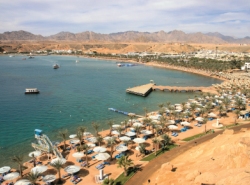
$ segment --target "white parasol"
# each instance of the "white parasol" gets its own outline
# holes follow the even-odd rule
[[[213,117],[214,118],[218,116],[214,113],[212,112],[208,114],[208,117]]]
[[[148,135],[152,134],[152,131],[148,130],[143,130],[140,132],[144,135]]]
[[[133,127],[142,127],[144,125],[138,122],[134,122],[136,123],[133,123]]]
[[[70,137],[68,138],[72,139],[77,137],[77,135],[75,134],[73,134],[68,136]]]
[[[95,147],[93,150],[94,152],[101,153],[106,151],[107,149],[105,147],[97,146],[99,147]]]
[[[117,131],[115,130],[111,132],[111,134],[118,135],[119,135],[121,134]]]
[[[118,128],[122,126],[118,124],[114,124],[113,126],[112,124],[112,128]]]
[[[31,182],[29,180],[25,179],[20,179],[22,180],[18,180],[14,185],[31,185]]]
[[[168,124],[169,124],[172,125],[170,124],[175,124],[175,121],[173,120],[168,120]]]
[[[87,143],[88,146],[92,148],[96,146],[96,144],[92,143]]]
[[[72,174],[73,174],[80,171],[81,168],[79,166],[73,165],[69,165],[71,166],[66,166],[68,167],[64,168],[65,172]]]
[[[96,137],[91,137],[87,139],[89,142],[96,143],[97,141]]]
[[[3,179],[6,180],[12,180],[18,177],[19,175],[19,173],[17,172],[14,172],[10,173],[4,176]]]
[[[34,151],[29,153],[29,157],[37,157],[41,155],[41,151]]]
[[[119,138],[121,141],[127,141],[131,140],[131,138],[126,136],[123,136]]]
[[[116,150],[121,152],[129,150],[128,149],[128,147],[123,145],[120,145],[116,147]]]
[[[108,153],[99,153],[94,157],[98,160],[106,160],[111,157],[110,156]]]
[[[125,135],[130,136],[128,137],[134,136],[137,134],[134,132],[126,132]]]
[[[171,130],[178,129],[178,127],[174,125],[170,125],[167,127]]]
[[[84,153],[80,152],[75,152],[77,153],[73,153],[72,156],[76,158],[80,158],[84,156]]]
[[[40,173],[41,173],[45,172],[48,168],[49,167],[42,165],[38,165],[40,166],[37,166],[31,169],[32,174],[33,173],[37,173],[35,172]]]
[[[111,136],[113,137],[107,136],[103,138],[106,142],[107,141],[111,139],[116,139],[116,136]]]
[[[91,135],[91,133],[89,132],[84,132],[83,135],[86,136]]]
[[[190,126],[190,123],[185,121],[180,123],[182,126]]]
[[[80,142],[80,140],[78,139],[71,139],[70,142],[71,144],[75,144]]]
[[[53,163],[51,164],[55,163],[60,162],[58,163],[65,164],[67,160],[64,158],[54,158],[56,159],[52,159],[50,163]]]
[[[200,121],[201,121],[201,122],[205,119],[201,117],[197,117],[196,119],[195,117],[195,120]]]
[[[48,183],[52,182],[56,180],[56,176],[54,175],[47,175],[43,177],[42,180],[47,183]]]
[[[141,138],[136,138],[132,140],[136,143],[144,143],[145,141],[145,139]]]
[[[7,166],[4,166],[0,168],[0,173],[5,173],[11,170],[11,167]]]

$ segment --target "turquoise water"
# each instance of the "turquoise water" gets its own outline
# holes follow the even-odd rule
[[[53,140],[57,140],[56,133],[59,129],[66,128],[72,133],[75,133],[76,128],[81,125],[88,127],[91,132],[92,129],[90,125],[92,121],[101,124],[103,129],[107,128],[106,122],[111,119],[118,123],[128,118],[123,115],[113,112],[107,110],[111,107],[121,110],[138,114],[143,114],[143,108],[146,107],[150,110],[156,110],[158,104],[167,102],[178,103],[182,102],[195,95],[192,93],[171,93],[155,91],[145,98],[125,93],[126,88],[149,83],[150,80],[154,80],[156,84],[163,85],[186,86],[208,86],[214,83],[219,83],[219,80],[198,75],[164,69],[149,67],[142,65],[131,67],[117,67],[116,63],[108,61],[64,56],[38,56],[33,59],[22,60],[23,56],[10,57],[1,55],[0,60],[0,165],[14,165],[9,161],[9,156],[16,154],[23,154],[25,157],[32,149],[30,144],[34,139],[33,131],[37,128],[42,130]],[[27,87],[34,87],[39,89],[41,93],[37,95],[25,95],[24,92]],[[57,62],[61,67],[55,71],[52,67]],[[74,62],[79,59],[79,63]]]

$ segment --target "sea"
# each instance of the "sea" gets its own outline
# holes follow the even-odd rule
[[[0,57],[0,167],[8,165],[15,167],[17,166],[11,162],[10,158],[15,155],[23,155],[25,160],[29,160],[28,153],[34,150],[30,145],[34,140],[34,129],[40,129],[53,141],[61,141],[57,136],[58,131],[62,129],[68,129],[69,134],[75,134],[78,126],[85,126],[90,132],[94,131],[90,124],[94,122],[100,124],[100,131],[108,128],[107,123],[111,119],[117,124],[129,118],[127,116],[108,110],[108,108],[113,108],[124,111],[144,115],[144,107],[150,111],[154,111],[158,109],[159,104],[168,102],[175,103],[180,103],[185,101],[198,95],[197,93],[175,93],[159,91],[154,91],[146,97],[142,97],[126,93],[127,88],[149,83],[151,79],[158,85],[181,86],[209,86],[216,83],[221,83],[220,80],[199,75],[179,71],[140,65],[129,67],[118,67],[115,61],[87,58],[83,58],[75,56],[36,56],[31,60],[26,56],[16,55],[12,57],[5,55]],[[26,88],[38,88],[41,94],[24,94]],[[61,67],[58,69],[53,69],[53,65],[57,63]]]

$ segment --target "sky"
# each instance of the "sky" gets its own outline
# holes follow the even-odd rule
[[[0,32],[24,30],[36,34],[40,34],[44,36],[52,35],[62,31],[68,31],[74,33],[78,33],[86,31],[93,31],[99,33],[112,33],[130,31],[157,32],[162,30],[166,32],[174,30],[181,30],[187,33],[202,32],[202,33],[215,32],[219,32],[225,35],[241,38],[246,36],[250,36],[250,0],[0,0]]]

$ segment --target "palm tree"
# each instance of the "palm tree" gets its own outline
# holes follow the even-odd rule
[[[240,110],[236,109],[234,112],[235,114],[235,125],[236,123],[236,122],[240,115]]]
[[[111,162],[113,158],[112,157],[112,156],[114,152],[114,148],[116,144],[116,142],[114,138],[109,138],[111,139],[107,140],[107,147],[108,147],[112,148],[110,150],[110,156],[111,156],[110,158]]]
[[[158,147],[159,149],[159,144],[161,144],[161,141],[157,138],[156,137],[153,139],[152,140],[155,150],[155,157],[157,155]]]
[[[112,128],[112,126],[114,122],[111,120],[112,121],[108,121],[107,124],[109,126],[110,132],[109,131],[109,136],[111,136]]]
[[[115,130],[117,130],[120,136],[121,136],[123,129],[122,127],[119,127]]]
[[[171,145],[172,140],[171,139],[167,134],[163,134],[162,136],[161,134],[162,141],[161,141],[163,145],[163,149],[165,149],[165,147],[167,147],[170,143]]]
[[[58,137],[62,139],[64,144],[64,148],[63,148],[65,151],[66,147],[66,141],[68,138],[68,130],[66,129],[64,130],[62,130],[58,132]]]
[[[103,142],[103,137],[99,135],[99,136],[96,137],[97,142],[100,147],[101,145],[102,140]]]
[[[85,128],[87,127],[81,126],[79,127],[78,127],[77,131],[82,133],[82,136],[84,136],[84,131],[85,133],[87,129]],[[84,138],[83,137],[80,141],[80,142],[84,142]]]
[[[93,122],[92,125],[95,131],[96,136],[98,136],[98,130],[100,126],[99,124]]]
[[[58,181],[61,182],[61,170],[63,167],[63,165],[61,161],[59,160],[55,161],[55,162],[50,164],[52,167],[56,169],[58,173],[59,179]]]
[[[143,109],[145,114],[146,119],[148,117],[147,112],[148,114],[148,110],[145,106]]]
[[[116,167],[121,168],[125,169],[124,170],[124,176],[126,177],[128,174],[128,167],[129,167],[133,165],[133,161],[132,160],[127,157],[129,156],[122,156],[122,157],[118,159],[117,164],[119,165]]]
[[[36,185],[36,181],[37,181],[40,174],[39,172],[35,171],[36,172],[31,172],[27,174],[26,178],[30,181],[32,185]]]
[[[89,145],[85,144],[82,146],[82,147],[84,151],[85,155],[85,160],[88,168],[88,150],[92,149],[91,148]]]
[[[139,144],[139,152],[144,155],[145,155],[146,151],[146,147],[145,144],[141,143],[143,144]]]
[[[136,134],[136,135],[138,138],[141,128],[140,126],[135,126],[137,127],[134,127]]]
[[[217,108],[217,109],[219,112],[219,116],[221,117],[222,116],[222,112],[225,110],[223,106],[224,105],[219,105]]]
[[[159,106],[158,107],[161,109],[163,108],[164,104],[162,103],[157,105]]]
[[[110,178],[105,178],[102,184],[103,185],[116,185],[116,183],[114,179]]]
[[[128,122],[128,120],[124,120],[123,125],[124,127],[126,132],[127,132]]]
[[[194,113],[197,107],[198,106],[194,103],[191,103],[190,105],[190,109],[192,113],[192,117],[194,120]]]
[[[78,138],[80,142],[80,146],[82,146],[82,140],[83,136],[82,132],[78,131],[77,132],[77,138]]]
[[[131,142],[131,140],[124,140],[123,143],[128,147]]]
[[[231,102],[229,98],[228,97],[224,97],[223,102],[224,105],[227,113],[228,109],[228,108]]]
[[[17,163],[19,167],[20,176],[22,177],[23,176],[22,171],[23,173],[23,156],[21,155],[13,155],[15,156],[11,157],[11,161]]]
[[[208,120],[207,118],[204,118],[202,122],[204,124],[205,128],[205,130],[204,130],[206,134],[206,124]]]

